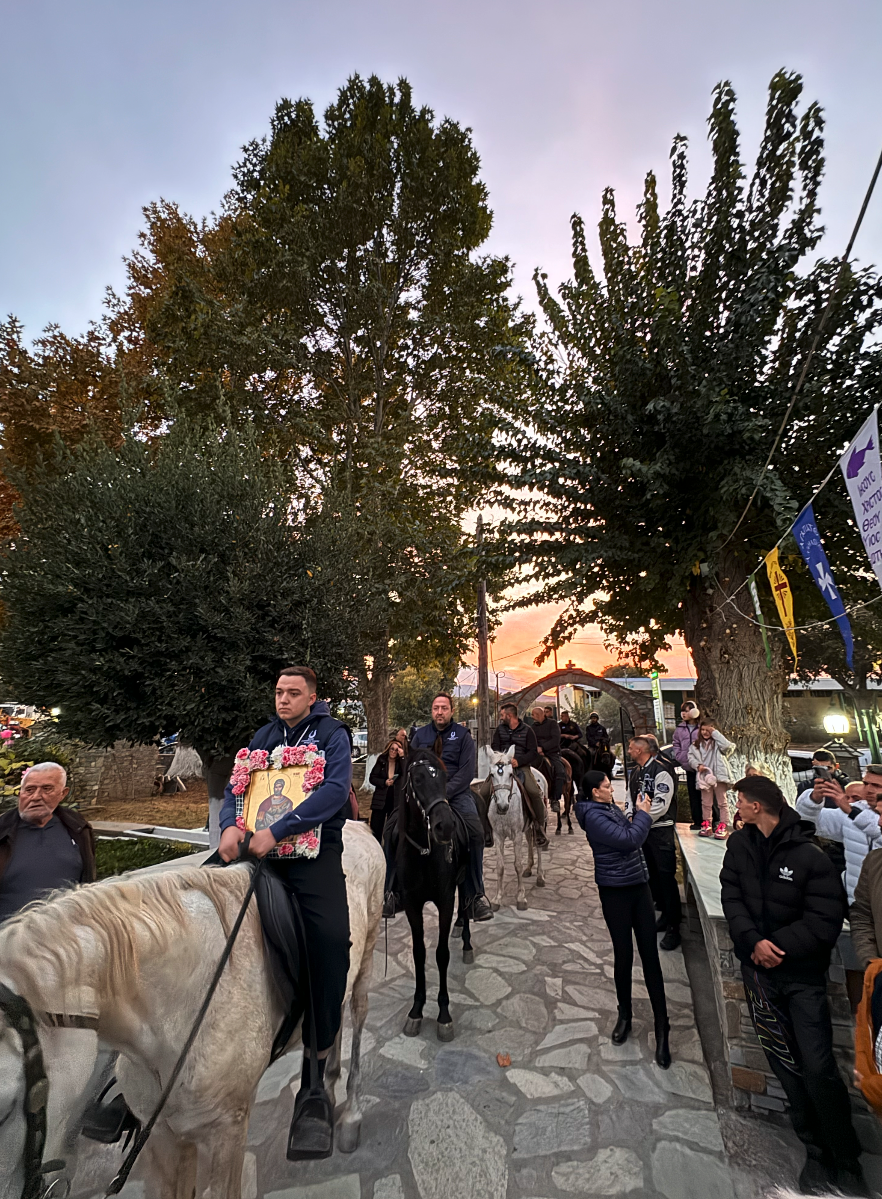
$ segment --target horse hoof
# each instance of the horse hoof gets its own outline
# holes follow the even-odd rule
[[[536,888],[544,888],[546,884],[544,878],[538,878],[536,884]]]
[[[555,831],[555,835],[561,835],[561,831],[562,831],[560,827],[558,827]]]
[[[437,1022],[437,1037],[439,1041],[446,1042],[454,1041],[454,1025],[452,1022],[444,1024]]]
[[[404,1028],[404,1035],[411,1037],[419,1035],[421,1028],[422,1018],[409,1018],[406,1021]]]
[[[527,878],[532,877],[532,871],[533,870],[529,869],[523,872],[522,877]]]
[[[492,902],[490,906],[493,911],[499,911],[501,906],[500,903]]]
[[[341,1121],[335,1129],[335,1138],[336,1146],[342,1153],[352,1153],[359,1147],[361,1120],[351,1122]]]
[[[474,956],[474,949],[463,949],[463,962],[466,964],[473,964],[475,959]]]
[[[528,909],[528,905],[526,900],[517,900],[517,911],[524,911]]]

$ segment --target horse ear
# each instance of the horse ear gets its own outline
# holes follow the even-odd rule
[[[505,757],[509,760],[513,759],[515,752],[515,746],[511,744],[505,752]]]

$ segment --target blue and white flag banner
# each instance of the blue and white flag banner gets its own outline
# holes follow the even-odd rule
[[[878,581],[882,587],[882,469],[880,465],[878,414],[875,409],[840,459],[840,465],[852,503],[858,527],[871,564]]]
[[[834,580],[821,540],[811,502],[801,513],[792,527],[792,532],[802,555],[839,628],[845,645],[846,659],[849,667],[853,672],[853,637],[849,619],[846,613],[842,599]]]

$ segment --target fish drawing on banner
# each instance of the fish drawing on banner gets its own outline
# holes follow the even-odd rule
[[[810,502],[803,510],[792,527],[792,533],[814,581],[824,598],[839,627],[845,645],[846,659],[849,667],[853,672],[853,638],[850,622],[823,547],[812,504]]]
[[[839,461],[862,540],[877,579],[882,587],[882,469],[880,463],[878,413],[875,408]]]

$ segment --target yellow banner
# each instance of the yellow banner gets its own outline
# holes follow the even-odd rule
[[[785,574],[779,563],[779,552],[777,547],[766,556],[765,561],[771,588],[773,595],[794,659],[795,664],[797,659],[797,645],[794,627],[793,610],[793,598],[789,583]]]

